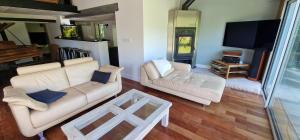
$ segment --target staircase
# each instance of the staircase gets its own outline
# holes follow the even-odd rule
[[[0,23],[0,32],[2,32],[15,24],[16,23],[10,22],[12,23]]]

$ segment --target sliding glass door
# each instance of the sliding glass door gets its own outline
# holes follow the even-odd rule
[[[284,17],[282,20],[281,26],[277,41],[276,42],[273,53],[272,52],[272,57],[268,71],[268,74],[266,75],[266,79],[264,83],[264,89],[265,99],[267,100],[269,99],[273,89],[279,68],[281,64],[286,48],[285,46],[286,46],[288,34],[291,29],[293,19],[296,7],[296,1],[289,1],[287,4],[285,12]]]
[[[279,139],[290,140],[295,140],[300,139],[300,17],[299,4],[300,0],[294,0],[288,2],[284,19],[281,29],[281,33],[277,40],[277,45],[274,52],[271,63],[264,86],[264,91],[269,92],[270,96],[270,101],[267,107],[268,112],[271,118],[272,123],[277,136]],[[284,31],[285,25],[289,28],[287,32]],[[282,41],[285,43],[280,43]]]

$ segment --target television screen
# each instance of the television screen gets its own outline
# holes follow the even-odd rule
[[[62,25],[61,27],[63,38],[76,38],[80,37],[78,26],[74,25]]]
[[[230,22],[226,24],[225,35],[224,34],[223,46],[232,47],[251,49],[266,47],[266,46],[271,47],[273,46],[277,33],[280,20],[266,20],[262,21],[256,21],[236,22]]]
[[[242,48],[252,48],[255,42],[255,38],[257,26],[256,22],[248,22],[244,23],[238,22],[234,22],[232,23],[227,23],[226,26],[224,39],[223,46],[235,47]]]

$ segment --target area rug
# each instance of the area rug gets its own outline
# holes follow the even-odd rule
[[[262,91],[262,84],[260,82],[256,81],[252,81],[245,78],[231,78],[226,80],[226,87],[234,89],[239,90],[256,94],[258,94],[260,95]],[[203,68],[196,68],[192,70],[192,71],[197,73],[210,75],[215,76],[219,76],[209,71],[209,69]]]
[[[249,80],[245,78],[230,78],[232,79],[227,79],[226,82],[226,87],[229,87],[230,88],[239,90],[253,93],[257,94],[261,94],[262,90],[262,86],[260,82],[254,81]]]

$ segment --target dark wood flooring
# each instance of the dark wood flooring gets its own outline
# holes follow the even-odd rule
[[[170,122],[167,128],[162,127],[160,123],[144,138],[147,140],[161,140],[176,139],[180,140],[191,139],[200,139],[219,140],[223,139],[228,140],[246,139],[253,140],[260,140],[273,139],[267,115],[263,105],[263,100],[261,96],[234,90],[226,88],[221,102],[217,104],[213,103],[209,106],[204,107],[200,104],[193,102],[155,90],[145,87],[134,81],[123,79],[123,89],[122,93],[134,88],[148,93],[155,96],[171,101],[173,104],[170,111]],[[26,138],[22,136],[18,129],[14,119],[7,104],[0,101],[0,140],[18,140],[20,139],[37,140],[39,137]],[[45,131],[45,134],[48,140],[65,140],[66,138],[60,128],[60,126],[86,112],[86,111],[74,117]],[[1,89],[7,84],[7,82],[3,82],[1,78]],[[2,89],[0,97],[3,98]]]

